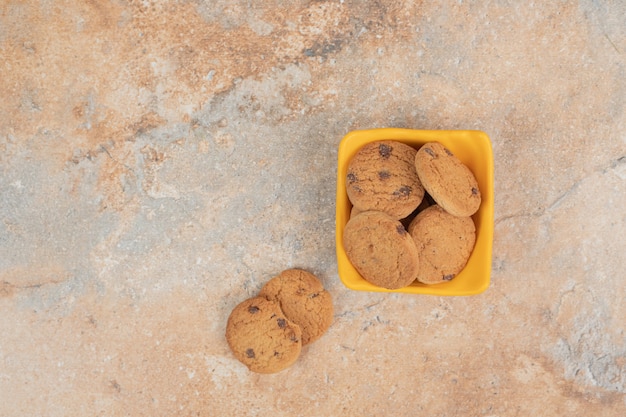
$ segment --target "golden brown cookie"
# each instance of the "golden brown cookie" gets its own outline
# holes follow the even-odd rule
[[[235,357],[252,371],[260,373],[273,373],[278,372],[292,365],[300,355],[302,344],[300,327],[288,319],[283,313],[278,303],[262,297],[256,297],[245,300],[235,307],[228,318],[226,330],[226,340]]]
[[[409,285],[416,279],[419,263],[419,257],[415,243],[402,224],[383,212],[367,211],[361,213],[349,220],[344,229],[343,242],[347,257],[364,279],[377,286],[389,289],[398,289]]]
[[[476,236],[474,223],[470,217],[460,217],[450,214],[437,205],[433,205],[418,214],[409,226],[408,231],[415,242],[420,255],[419,268],[417,280],[426,284],[434,284],[452,280],[465,266],[473,250]]]
[[[453,153],[438,142],[430,142],[422,146],[416,154],[415,163],[416,170],[421,182],[426,190],[441,207],[452,215],[463,217],[470,216],[478,210],[481,202],[481,194],[475,176]]]
[[[260,291],[260,295],[277,302],[288,319],[300,326],[302,333],[302,345],[306,345],[320,338],[331,325],[333,317],[333,305],[331,295],[326,291],[318,278],[314,275],[306,271],[298,269],[289,269],[268,281]]]
[[[361,211],[383,211],[395,219],[400,219],[409,215],[420,203],[424,194],[424,190],[415,169],[415,156],[417,151],[412,147],[397,141],[388,140],[374,142],[364,145],[349,162],[346,179],[346,187],[348,196],[353,205]]]

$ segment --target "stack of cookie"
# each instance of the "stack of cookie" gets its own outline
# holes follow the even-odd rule
[[[226,329],[226,340],[235,357],[252,371],[260,373],[276,373],[294,364],[300,355],[302,347],[320,338],[330,326],[333,316],[333,306],[331,297],[317,277],[306,271],[298,269],[289,269],[268,281],[257,296],[247,299],[235,307],[228,318]]]
[[[407,286],[416,281],[426,284],[435,284],[452,280],[465,266],[474,248],[476,231],[472,216],[480,206],[481,196],[477,181],[472,172],[453,153],[438,142],[426,143],[418,149],[397,141],[388,140],[369,143],[361,148],[349,162],[346,179],[346,191],[353,206],[350,218],[344,229],[343,244],[349,260],[365,280],[377,286],[389,289],[397,289]]]

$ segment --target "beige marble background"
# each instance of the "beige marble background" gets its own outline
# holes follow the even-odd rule
[[[0,416],[332,416],[626,416],[626,4],[622,1],[303,1],[104,1],[0,1]],[[337,144],[348,130],[385,126],[434,129],[482,129],[491,136],[495,158],[495,236],[491,287],[479,296],[453,298],[352,292],[337,277],[334,241],[334,203]],[[317,274],[334,297],[336,312],[333,325],[323,338],[306,348],[294,367],[275,375],[252,374],[232,357],[223,337],[228,312],[282,269],[299,266]]]

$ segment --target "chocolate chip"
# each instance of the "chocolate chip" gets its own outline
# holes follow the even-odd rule
[[[452,280],[455,276],[454,274],[449,274],[444,276],[443,275],[443,280],[448,281]]]
[[[347,174],[347,179],[349,183],[353,183],[357,181],[357,178],[355,174],[351,172]]]
[[[436,158],[436,154],[429,148],[425,148],[424,151],[431,156],[431,157]]]
[[[277,325],[278,323],[279,328],[282,328],[281,329],[286,327],[286,320],[282,318],[278,318],[277,321]]]
[[[411,194],[412,190],[413,189],[409,186],[405,186],[407,185],[403,186],[397,190],[393,192],[393,195],[397,197],[407,197]]]
[[[280,355],[281,354],[277,351],[274,351],[274,356],[276,356],[276,357]]]
[[[379,147],[379,153],[382,158],[387,159],[391,155],[392,147],[386,144],[380,144]]]
[[[253,349],[252,348],[248,348],[245,353],[248,358],[255,358],[255,353]]]
[[[407,234],[407,232],[403,225],[402,224],[398,224],[400,225],[397,225],[396,229],[398,233],[398,234],[403,235]]]
[[[477,195],[479,194],[479,190],[477,188],[473,187],[472,186],[471,193],[472,191],[472,195]]]
[[[380,180],[384,180],[390,178],[391,174],[389,172],[385,171],[379,171],[378,174],[378,176]]]
[[[310,293],[309,298],[315,298],[319,296],[319,293],[312,293],[314,294],[311,294]]]
[[[248,308],[248,312],[251,314],[255,314],[261,310],[256,306],[253,305]]]
[[[290,336],[290,340],[295,343],[298,342],[298,338],[296,337],[295,333],[292,333]]]
[[[445,153],[450,156],[453,156],[453,153],[449,150],[446,148],[444,148]]]

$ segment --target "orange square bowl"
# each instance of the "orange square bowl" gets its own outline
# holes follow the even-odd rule
[[[490,139],[484,132],[471,130],[420,130],[393,128],[374,129],[353,131],[344,136],[340,143],[338,150],[337,190],[336,201],[336,247],[339,277],[345,286],[353,290],[383,292],[396,292],[445,296],[462,296],[478,294],[486,290],[489,286],[490,278],[494,224],[494,203],[493,188],[494,166],[492,149]],[[349,219],[352,206],[346,191],[346,178],[348,165],[351,159],[360,148],[368,143],[381,140],[395,140],[417,148],[428,142],[437,141],[452,151],[474,173],[480,188],[482,199],[479,209],[472,217],[476,227],[476,241],[474,249],[464,269],[452,281],[431,285],[422,284],[416,281],[408,286],[397,290],[390,290],[373,285],[364,279],[351,264],[347,257],[343,244],[343,234],[344,228]]]

